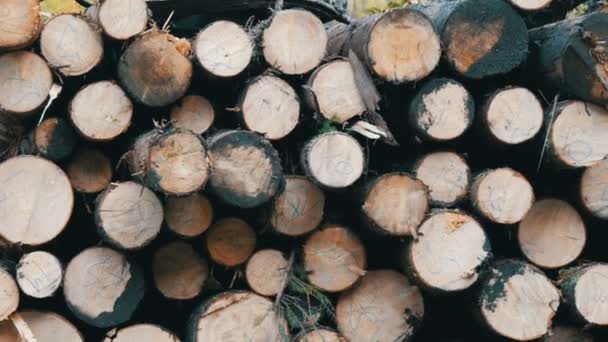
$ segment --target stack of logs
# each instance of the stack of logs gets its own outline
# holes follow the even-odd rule
[[[608,322],[608,258],[605,247],[608,211],[608,14],[600,11],[538,27],[530,27],[523,18],[533,11],[551,11],[554,0],[435,0],[344,22],[337,20],[324,22],[308,9],[272,7],[267,17],[197,22],[197,34],[177,37],[167,16],[151,13],[145,0],[101,0],[81,14],[41,15],[38,0],[0,0],[0,297],[0,341],[36,342],[129,341],[173,342],[282,341],[310,342],[461,341],[605,341]]]

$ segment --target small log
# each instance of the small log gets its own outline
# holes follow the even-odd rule
[[[206,235],[206,244],[211,260],[221,265],[228,267],[234,267],[246,262],[255,250],[256,242],[256,234],[252,227],[246,222],[237,218],[225,218],[219,220],[210,227]]]
[[[560,286],[562,290],[564,301],[575,315],[579,319],[586,323],[599,326],[608,326],[608,264],[602,263],[588,263],[574,268],[564,270],[560,272]]]
[[[316,112],[321,114],[325,119],[339,123],[344,123],[354,117],[360,116],[366,111],[366,107],[360,94],[356,84],[354,70],[350,62],[346,59],[337,59],[322,65],[315,70],[308,80],[307,85],[309,92],[307,99],[308,105]]]
[[[325,204],[325,195],[318,187],[304,176],[286,176],[285,190],[277,196],[271,209],[271,213],[270,224],[275,231],[281,234],[293,237],[301,236],[310,232],[318,227],[323,220]]]
[[[362,213],[372,229],[383,234],[398,236],[416,236],[416,230],[424,218],[429,208],[429,196],[428,187],[421,181],[405,173],[390,173],[381,176],[372,181],[365,187],[362,205]]]
[[[298,97],[293,88],[285,81],[275,76],[269,75],[262,75],[252,80],[246,87],[241,96],[239,104],[241,119],[247,129],[262,134],[267,140],[278,140],[287,136],[298,124],[300,112],[300,105]]]
[[[608,58],[606,42],[608,38],[608,13],[596,12],[588,15],[568,19],[530,30],[531,50],[529,62],[533,71],[541,75],[545,85],[583,100],[599,103],[608,104]]]
[[[22,123],[16,118],[11,115],[0,112],[0,160],[4,160],[8,157],[14,156],[17,152],[19,143],[21,142],[25,129]]]
[[[296,336],[294,339],[294,342],[346,342],[346,339],[336,332],[332,330],[325,328],[318,328],[313,330],[308,331],[304,331]]]
[[[40,12],[40,5],[38,0],[7,0],[2,2],[2,20],[0,20],[0,32],[2,33],[0,37],[0,51],[10,50],[23,48],[29,46],[38,38],[42,26],[42,22]]]
[[[98,328],[105,328],[115,326],[128,321],[144,296],[145,284],[142,272],[138,265],[132,262],[124,255],[112,249],[103,247],[91,247],[82,251],[70,261],[65,271],[63,290],[66,303],[73,314],[85,323]]]
[[[20,311],[14,314],[11,318],[0,323],[0,340],[10,342],[41,342],[50,341],[73,342],[85,342],[85,339],[75,326],[62,316],[54,312],[38,311],[29,311]],[[30,339],[26,338],[29,334]]]
[[[419,138],[430,141],[443,141],[452,140],[461,137],[473,123],[475,114],[475,107],[473,98],[463,85],[451,79],[440,78],[434,79],[425,83],[410,103],[408,115],[410,125]]]
[[[327,44],[327,34],[321,20],[310,12],[300,9],[288,9],[276,12],[262,34],[262,45],[264,58],[269,65],[287,75],[299,75],[308,73],[316,67],[325,56]]]
[[[420,158],[415,164],[413,168],[413,175],[428,187],[431,205],[435,207],[452,207],[457,205],[467,196],[472,179],[471,171],[466,161],[462,155],[454,152],[445,152],[439,151],[427,154]]]
[[[83,18],[79,16],[70,14],[63,14],[55,17],[47,22],[42,30],[40,38],[40,47],[42,54],[48,62],[51,67],[55,68],[62,74],[66,76],[78,76],[87,73],[101,62],[104,52],[103,43],[101,33],[96,30]]]
[[[365,247],[356,235],[345,227],[338,225],[327,225],[321,230],[313,233],[307,240],[304,246],[304,252],[303,263],[308,275],[308,281],[313,285],[324,291],[333,292],[340,292],[350,287],[362,277],[366,274],[366,254]]]
[[[127,160],[130,172],[137,179],[152,189],[170,195],[187,195],[203,189],[210,176],[211,168],[206,144],[202,138],[191,131],[172,128],[162,130],[156,129],[148,132],[138,137],[128,155]]]
[[[206,260],[202,259],[188,243],[183,241],[175,241],[159,248],[154,255],[152,268],[156,287],[165,298],[179,300],[187,300],[197,297],[201,292],[208,277],[209,270]]]
[[[593,337],[589,334],[581,329],[575,327],[565,326],[556,326],[558,327],[553,327],[549,333],[542,341],[543,342],[594,342]]]
[[[559,166],[567,168],[574,168],[587,167],[595,164],[605,158],[608,154],[608,110],[592,104],[578,101],[571,101],[563,104],[556,109],[547,144],[550,160]]]
[[[39,245],[49,242],[62,232],[71,216],[74,202],[74,196],[70,182],[66,174],[55,164],[45,159],[32,156],[18,156],[7,160],[0,164],[0,223],[0,235],[9,242],[30,245]]]
[[[175,335],[169,331],[159,326],[151,324],[137,324],[122,328],[118,330],[114,329],[107,333],[103,342],[126,342],[139,341],[162,342],[180,342],[181,340]]]
[[[245,269],[245,278],[250,288],[257,293],[263,296],[275,296],[281,292],[285,286],[289,275],[289,262],[280,251],[272,249],[264,249],[253,254],[247,263]]]
[[[12,274],[2,267],[0,267],[0,321],[6,320],[8,317],[16,311],[19,305],[20,299],[20,294],[18,285],[14,278]]]
[[[605,159],[585,169],[581,177],[578,193],[580,198],[580,201],[585,209],[594,216],[604,220],[608,220],[608,159]]]
[[[555,0],[509,0],[512,5],[524,11],[536,11],[541,10],[551,5],[551,3]]]
[[[50,160],[57,161],[63,160],[69,157],[73,152],[77,143],[76,134],[67,120],[59,117],[55,117],[45,119],[36,127],[33,133],[35,151],[40,155]]]
[[[336,131],[318,135],[307,142],[301,154],[301,164],[308,177],[321,187],[334,190],[346,188],[350,186],[361,177],[365,169],[365,154],[362,147],[357,140],[348,134]]]
[[[546,276],[537,268],[522,261],[511,259],[505,259],[493,264],[482,284],[479,304],[482,318],[491,330],[497,334],[507,338],[519,341],[527,341],[539,338],[547,334],[551,327],[552,320],[558,309],[560,302],[560,292]]]
[[[42,251],[35,251],[22,256],[16,267],[16,276],[17,282],[22,292],[30,297],[39,298],[45,298],[53,296],[57,290],[61,286],[63,275],[63,267],[60,261],[52,254]]]
[[[192,75],[192,64],[188,58],[190,51],[189,43],[161,31],[154,31],[140,37],[131,44],[122,55],[118,63],[118,79],[126,91],[138,102],[151,107],[161,107],[171,104],[183,96],[190,86]]]
[[[19,118],[26,117],[33,113],[44,104],[47,99],[53,83],[53,76],[45,60],[36,54],[28,51],[17,51],[0,55],[0,112],[12,115]]]
[[[107,36],[116,40],[126,40],[135,36],[143,32],[147,26],[148,20],[148,8],[145,0],[104,0],[99,6],[98,19],[101,27]]]
[[[466,213],[454,210],[433,212],[421,225],[418,231],[420,234],[418,238],[410,243],[404,255],[408,269],[421,286],[442,293],[457,292],[471,287],[479,277],[479,269],[491,257],[491,250],[490,241],[486,235],[483,228],[477,220]]]
[[[289,341],[290,339],[287,323],[284,318],[275,312],[273,304],[269,299],[248,291],[228,291],[215,296],[207,300],[193,312],[188,325],[186,342],[226,341],[241,341],[270,342]]]
[[[206,196],[199,193],[195,193],[184,197],[169,196],[166,200],[164,208],[164,214],[165,220],[169,229],[180,237],[189,238],[195,237],[204,233],[209,227],[213,221],[214,213],[212,205]]]
[[[94,141],[109,141],[114,139],[126,132],[130,125],[133,114],[133,105],[119,85],[112,81],[102,81],[89,84],[79,90],[70,103],[68,108],[70,120],[80,135],[86,139]]]
[[[109,158],[96,148],[88,147],[83,147],[76,152],[70,161],[67,167],[67,173],[73,188],[78,192],[91,194],[103,191],[110,183],[112,179],[113,171],[111,162]]]
[[[540,131],[543,125],[544,111],[540,101],[530,90],[520,87],[508,87],[497,91],[490,95],[486,101],[481,112],[482,127],[492,141],[502,145],[514,145],[523,143],[535,137]]]
[[[147,245],[159,234],[163,220],[163,210],[161,202],[153,192],[144,186],[133,181],[111,184],[98,198],[95,213],[95,219],[100,236],[109,243],[121,249],[130,250],[140,249]]]
[[[491,221],[500,224],[513,224],[521,221],[532,206],[535,200],[534,190],[528,180],[520,173],[510,168],[500,168],[484,172],[477,176],[472,184],[470,198],[472,205],[482,216]]]
[[[351,289],[341,294],[336,307],[336,319],[338,330],[349,342],[392,341],[409,340],[414,336],[424,315],[424,307],[422,293],[416,286],[411,284],[405,276],[392,270],[376,270],[369,272]]]
[[[525,257],[532,263],[542,268],[555,269],[563,267],[576,260],[581,254],[586,243],[586,230],[584,222],[576,210],[566,202],[554,199],[545,199],[535,203],[519,225],[517,237],[520,248]]]
[[[254,53],[254,44],[251,37],[244,27],[231,21],[221,20],[212,23],[208,25],[199,32],[194,41],[193,45],[195,59],[205,72],[215,78],[223,79],[227,79],[235,77],[242,73],[250,64]]]
[[[209,138],[209,149],[213,164],[213,171],[210,177],[210,188],[219,199],[227,204],[243,208],[250,208],[258,206],[266,202],[276,195],[283,188],[284,180],[280,159],[278,153],[270,143],[258,135],[251,132],[236,130],[222,131]]]
[[[175,127],[186,130],[186,129],[190,130],[196,134],[203,134],[211,127],[215,119],[215,110],[209,101],[204,97],[196,95],[187,95],[172,107],[170,117],[172,122]]]

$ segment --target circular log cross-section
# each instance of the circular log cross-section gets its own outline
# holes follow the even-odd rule
[[[518,243],[525,257],[532,263],[543,268],[554,269],[564,267],[578,258],[586,245],[586,232],[585,225],[581,217],[573,207],[564,201],[553,199],[545,199],[535,203],[519,225],[518,234]]]
[[[210,188],[220,200],[231,205],[243,208],[250,208],[258,206],[266,202],[276,195],[282,188],[284,180],[280,159],[278,153],[270,143],[255,133],[237,130],[232,130],[219,133],[209,139],[209,149],[213,165],[213,171],[210,177]]]
[[[404,275],[391,270],[370,271],[351,289],[341,294],[336,307],[336,319],[338,330],[350,342],[389,341],[395,341],[408,340],[414,335],[419,324],[422,320],[424,313],[423,297],[419,289],[410,283]]]
[[[517,87],[512,87],[497,91],[487,100],[481,114],[484,122],[484,128],[493,140],[501,144],[512,145],[523,143],[535,137],[540,131],[543,125],[544,113],[541,103],[531,91],[525,88]]]
[[[362,147],[356,139],[346,133],[340,132],[331,132],[316,136],[307,143],[301,155],[301,162],[302,166],[309,178],[322,187],[330,189],[342,189],[350,186],[361,177],[365,168],[365,155]]]
[[[104,51],[103,43],[101,34],[88,24],[86,20],[78,16],[69,14],[63,14],[53,18],[46,23],[41,33],[40,40],[40,46],[42,54],[48,62],[50,66],[57,69],[65,76],[77,76],[82,75],[88,72],[101,62]]]
[[[311,284],[322,290],[330,292],[340,292],[350,287],[366,273],[365,269],[367,264],[365,247],[356,235],[345,227],[334,225],[330,225],[319,231],[314,233],[309,237],[304,246],[304,266],[308,274],[308,279]]]
[[[595,217],[605,220],[608,220],[608,158],[607,158],[586,169],[582,175],[579,187],[579,192],[580,200],[584,208]]]
[[[91,247],[82,251],[70,261],[65,271],[63,290],[66,303],[74,315],[89,325],[100,328],[104,328],[118,325],[129,320],[143,298],[145,290],[145,285],[142,271],[137,265],[131,262],[122,254],[110,248],[98,247]]]
[[[163,210],[161,202],[153,192],[144,186],[134,182],[128,181],[111,186],[98,197],[95,213],[96,222],[101,236],[108,242],[120,248],[129,250],[142,248],[148,244],[159,234],[163,220]]]
[[[522,10],[527,11],[535,11],[543,9],[549,6],[554,0],[509,0],[511,4],[517,7]]]
[[[470,215],[457,211],[440,211],[432,214],[420,227],[418,240],[412,241],[406,253],[407,266],[421,285],[434,290],[442,292],[460,291],[468,288],[476,282],[479,276],[478,270],[490,256],[490,243],[481,225]]]
[[[113,330],[107,333],[103,342],[129,342],[138,341],[161,342],[180,342],[180,339],[172,333],[159,326],[148,324],[138,324],[134,325],[128,326],[117,331]]]
[[[180,300],[185,300],[194,298],[200,294],[209,273],[208,266],[205,260],[200,257],[195,251],[190,244],[183,241],[174,241],[158,249],[154,255],[152,268],[156,287],[165,298]]]
[[[17,282],[21,290],[28,296],[36,298],[45,298],[53,296],[56,291],[61,285],[63,276],[63,269],[59,260],[53,255],[47,252],[41,251],[36,251],[22,256],[16,267],[16,274]]]
[[[135,100],[145,105],[153,107],[161,107],[171,104],[183,96],[190,86],[193,71],[191,62],[179,49],[178,39],[167,33],[155,31],[144,35],[137,39],[128,47],[120,58],[118,65],[118,77],[122,86]]]
[[[36,152],[40,155],[50,160],[57,161],[65,159],[71,155],[77,143],[76,134],[68,121],[60,117],[46,118],[34,129],[34,143]]]
[[[189,238],[198,236],[205,232],[209,227],[213,219],[213,208],[211,202],[203,195],[198,193],[194,193],[188,196],[179,197],[172,196],[167,198],[164,208],[164,215],[167,225],[171,231],[182,237]]]
[[[211,259],[218,264],[228,267],[234,267],[244,263],[251,256],[255,249],[256,243],[256,237],[255,232],[251,226],[246,222],[237,218],[225,218],[218,221],[210,227],[206,235],[206,245]]]
[[[593,325],[604,326],[608,326],[608,285],[608,264],[602,263],[591,263],[568,270],[564,270],[560,286],[562,290],[565,302],[571,307],[572,311],[584,321]]]
[[[472,124],[474,119],[475,111],[473,98],[464,86],[457,82],[449,79],[433,79],[422,86],[410,104],[408,116],[409,122],[414,131],[420,138],[431,141],[444,141],[456,139],[463,135]]]
[[[74,194],[68,177],[58,166],[48,160],[32,156],[19,156],[7,160],[0,165],[0,235],[10,242],[28,245],[39,245],[49,242],[62,232],[71,216],[74,202]]]
[[[313,330],[303,332],[294,338],[294,342],[346,342],[346,339],[340,335],[335,331],[323,328],[318,328]]]
[[[475,209],[487,219],[493,222],[501,224],[513,224],[521,221],[532,206],[535,200],[534,190],[528,180],[521,173],[509,168],[501,168],[487,171],[479,175],[474,182],[471,188],[471,201]]]
[[[98,18],[100,26],[109,37],[118,40],[126,40],[139,34],[144,31],[148,22],[148,8],[145,0],[104,0],[99,7]]]
[[[180,102],[174,105],[171,110],[170,117],[173,124],[177,128],[190,130],[196,134],[201,134],[206,132],[212,125],[215,119],[215,111],[212,105],[205,97],[194,95],[188,95],[181,99]]]
[[[10,315],[16,311],[19,305],[20,299],[20,294],[18,285],[14,277],[6,270],[0,267],[0,321],[7,319]]]
[[[581,329],[573,327],[567,326],[558,326],[552,328],[548,335],[541,341],[544,342],[594,342],[593,337],[589,334]]]
[[[471,171],[464,157],[459,154],[452,152],[434,152],[426,155],[418,160],[413,169],[414,176],[428,186],[430,201],[433,206],[446,207],[451,207],[456,205],[460,202],[467,196],[472,179],[471,175]]]
[[[266,61],[270,66],[288,75],[298,75],[307,73],[315,68],[325,56],[327,44],[327,33],[320,19],[310,12],[300,9],[289,9],[279,11],[273,16],[269,25],[264,31],[262,37],[263,54]]]
[[[15,342],[41,342],[50,341],[73,342],[85,342],[85,339],[74,325],[62,316],[53,312],[35,311],[19,311],[9,320],[4,321],[0,323],[0,341]],[[25,338],[29,335],[30,339]],[[23,325],[25,329],[20,326]]]
[[[231,78],[236,76],[243,72],[249,65],[252,59],[254,50],[254,45],[251,38],[245,28],[231,21],[220,20],[212,23],[201,30],[196,37],[194,43],[194,55],[196,60],[202,69],[212,76],[220,78]]]
[[[228,291],[211,298],[197,309],[192,316],[188,326],[187,341],[194,342],[223,341],[246,341],[255,342],[290,341],[287,322],[274,311],[273,304],[269,299],[248,291]]]
[[[110,159],[97,149],[89,147],[83,147],[75,153],[67,167],[67,173],[74,189],[79,192],[84,193],[97,193],[102,191],[111,183],[113,172],[112,165]]]
[[[551,128],[549,139],[549,146],[555,160],[559,165],[571,168],[586,167],[590,166],[604,159],[608,154],[608,110],[593,104],[577,101],[567,103],[557,110],[555,119]]]
[[[272,212],[270,220],[271,225],[275,231],[281,234],[294,237],[303,235],[309,233],[320,225],[324,217],[325,197],[324,193],[313,183],[305,177],[301,176],[287,176],[286,181],[285,188],[282,193],[278,195],[272,207]]]
[[[289,274],[289,262],[280,251],[271,249],[264,249],[253,254],[247,263],[245,269],[245,277],[250,288],[257,293],[264,296],[274,296],[281,292],[286,284]]]
[[[2,34],[0,37],[0,51],[22,48],[30,45],[38,38],[42,25],[39,0],[5,0],[2,4],[2,12],[0,18],[0,31]]]
[[[494,332],[504,337],[519,341],[527,341],[539,338],[545,335],[549,330],[560,303],[560,292],[544,274],[538,268],[518,260],[507,259],[496,262],[488,271],[488,278],[483,280],[480,301],[482,318]]]
[[[0,112],[7,113],[19,117],[27,116],[43,105],[47,98],[51,89],[53,82],[53,76],[45,60],[34,53],[27,51],[17,51],[0,55]]]
[[[365,105],[356,84],[354,72],[350,62],[346,59],[337,59],[321,65],[310,77],[307,84],[311,93],[308,102],[312,109],[319,113],[325,118],[331,121],[339,123],[343,123],[354,117],[362,115],[366,109]]]
[[[285,81],[275,76],[269,75],[264,75],[256,78],[247,85],[242,95],[239,107],[242,121],[249,130],[262,134],[266,138],[270,140],[277,140],[286,137],[298,125],[300,110],[300,105],[297,94],[291,86]]]
[[[72,122],[77,131],[86,139],[96,141],[108,141],[113,139],[126,132],[131,123],[133,112],[133,106],[130,100],[120,86],[114,82],[110,81],[100,81],[86,86],[79,90],[69,105],[69,115]]]
[[[362,211],[372,229],[384,234],[400,236],[416,236],[416,230],[424,218],[429,208],[429,197],[428,188],[423,182],[404,173],[390,173],[381,176],[369,184],[366,188],[363,200]]]

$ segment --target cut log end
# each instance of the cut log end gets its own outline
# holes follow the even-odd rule
[[[246,222],[237,218],[224,218],[213,224],[209,229],[206,235],[206,245],[211,259],[218,264],[228,267],[234,267],[246,262],[255,250],[256,242],[256,234],[252,227]]]
[[[391,173],[379,177],[368,186],[362,206],[362,212],[370,223],[373,228],[380,231],[381,233],[400,236],[412,236],[424,218],[429,208],[429,198],[428,187],[421,181],[403,173]]]
[[[105,0],[99,7],[98,17],[99,23],[106,34],[110,37],[117,40],[126,40],[139,34],[144,31],[148,22],[148,8],[145,0]]]
[[[407,258],[409,266],[417,279],[428,288],[443,292],[461,291],[470,287],[476,282],[479,276],[478,270],[490,256],[490,243],[481,225],[471,216],[462,212],[454,211],[441,211],[432,214],[420,227],[418,239],[412,242],[408,250]]]
[[[107,333],[103,342],[123,342],[140,341],[163,342],[180,342],[179,338],[169,331],[159,326],[151,324],[136,324],[117,330],[113,330]]]
[[[75,326],[62,316],[53,312],[33,311],[19,311],[10,319],[0,323],[0,340],[4,341],[19,342],[61,341],[64,342],[85,342],[84,338]]]
[[[53,255],[47,252],[41,251],[37,251],[31,253],[25,254],[19,261],[16,267],[17,282],[21,290],[28,296],[36,298],[45,298],[53,296],[62,283],[63,273],[63,269],[59,260]]]
[[[285,81],[277,77],[269,75],[263,75],[252,81],[246,88],[242,96],[240,106],[242,121],[249,130],[262,134],[269,140],[277,140],[285,137],[295,128],[299,121],[300,107],[298,96],[292,87]]]
[[[205,196],[197,193],[183,197],[178,197],[172,196],[167,198],[164,209],[165,220],[169,229],[178,235],[184,237],[189,238],[198,236],[205,232],[210,226],[213,219],[213,208],[211,203]]]
[[[379,270],[368,272],[353,288],[341,294],[336,309],[336,319],[338,328],[342,335],[351,342],[388,341],[396,341],[411,338],[415,333],[424,315],[424,307],[422,294],[418,288],[410,283],[406,277],[394,271],[388,270]]]
[[[264,30],[262,38],[263,42],[263,54],[265,59],[269,65],[288,75],[298,75],[307,73],[316,67],[325,56],[327,44],[327,34],[322,22],[313,14],[307,11],[299,9],[290,9],[277,12],[273,17],[269,26]]]
[[[270,222],[274,230],[282,234],[289,236],[300,236],[308,233],[317,228],[322,221],[324,216],[325,198],[324,193],[313,183],[309,181],[306,177],[298,176],[286,176],[286,182],[285,189],[276,199],[273,206]]]
[[[76,134],[70,124],[65,119],[55,117],[43,120],[36,128],[34,132],[34,139],[36,150],[41,156],[54,161],[62,160],[68,158],[72,153],[75,148],[77,141]]]
[[[113,171],[111,162],[109,158],[105,156],[102,152],[94,148],[86,147],[76,151],[67,168],[67,173],[74,189],[79,192],[84,193],[97,193],[103,191],[110,183],[112,179]]]
[[[7,0],[2,2],[2,17],[4,18],[0,23],[0,32],[2,32],[0,39],[0,51],[16,49],[22,48],[30,45],[37,39],[42,27],[42,22],[40,14],[40,5],[38,0]]]
[[[152,268],[156,287],[166,298],[180,300],[186,300],[194,298],[200,294],[205,283],[208,277],[209,270],[206,261],[197,254],[190,244],[182,241],[174,241],[158,249],[154,255]]]
[[[69,180],[65,173],[56,165],[48,160],[32,156],[19,156],[7,160],[0,165],[0,198],[4,199],[0,203],[0,235],[10,242],[31,245],[39,245],[49,242],[62,232],[71,216],[74,202],[73,191]]]
[[[339,189],[347,187],[351,185],[360,178],[364,171],[365,167],[365,156],[362,146],[351,136],[345,133],[339,132],[330,132],[318,136],[309,141],[306,145],[301,156],[301,163],[308,176],[316,183],[323,187],[331,189]]]
[[[493,331],[502,336],[519,341],[528,341],[544,336],[549,330],[560,303],[560,292],[542,272],[533,266],[517,260],[503,260],[494,264],[482,285],[480,305],[481,315],[484,320]]]
[[[608,326],[608,303],[605,298],[608,297],[608,264],[602,263],[592,263],[578,267],[571,271],[566,270],[567,277],[559,284],[563,290],[566,301],[574,310],[583,321],[593,325],[604,326]]]
[[[456,205],[460,202],[467,196],[472,178],[470,169],[465,159],[459,154],[452,152],[435,152],[426,155],[418,160],[413,170],[414,176],[423,182],[429,189],[429,195],[432,205],[442,207],[451,207]]]
[[[577,259],[580,255],[586,243],[586,232],[585,225],[581,217],[574,208],[564,201],[552,199],[537,201],[519,224],[518,237],[518,242],[523,253],[529,261],[540,267],[552,269],[563,267]]]
[[[212,23],[203,29],[197,36],[194,43],[194,54],[197,61],[202,68],[208,73],[213,76],[221,78],[232,78],[242,73],[249,65],[252,59],[254,50],[254,45],[248,33],[245,28],[233,22],[221,20]]]
[[[79,133],[86,139],[97,141],[108,141],[113,139],[126,132],[130,125],[133,114],[133,106],[130,100],[120,86],[111,81],[100,81],[86,86],[79,91],[72,100],[69,107],[69,114],[72,122]]]
[[[58,69],[64,76],[77,76],[82,75],[88,72],[101,62],[104,51],[101,34],[92,27],[82,18],[78,16],[69,14],[64,14],[55,17],[46,23],[41,33],[40,42],[40,46],[42,54],[52,67]]]
[[[580,181],[579,190],[580,201],[585,209],[594,216],[601,219],[608,220],[608,159],[605,159],[600,162],[588,168],[584,171]]]
[[[280,251],[271,249],[266,249],[259,251],[252,255],[246,265],[245,272],[245,277],[251,289],[257,293],[264,296],[275,296],[282,291],[286,284],[289,273],[289,262]]]
[[[153,192],[142,185],[130,181],[113,185],[100,195],[95,212],[96,220],[101,236],[110,243],[120,248],[129,250],[142,248],[148,244],[159,234],[163,220],[163,210],[161,202]]]
[[[16,311],[19,305],[20,298],[19,293],[19,288],[17,283],[14,277],[6,270],[0,267],[0,322],[6,319],[12,314]]]
[[[366,252],[363,245],[356,235],[344,227],[336,225],[329,225],[322,230],[314,233],[309,237],[304,247],[304,266],[308,274],[308,280],[315,286],[323,290],[330,292],[340,292],[350,287],[362,277],[366,272]]]
[[[549,334],[541,341],[546,342],[574,342],[572,341],[581,342],[592,342],[594,341],[593,337],[589,334],[580,329],[574,327],[564,326],[553,327]]]
[[[537,11],[545,8],[549,6],[553,1],[554,0],[509,0],[512,4],[522,10],[527,11]]]
[[[196,134],[201,134],[206,132],[212,125],[215,119],[215,111],[212,105],[205,97],[194,95],[187,95],[180,102],[172,107],[170,117],[175,127],[186,130],[190,130]]]
[[[532,206],[535,200],[534,190],[528,180],[521,173],[509,168],[501,168],[488,171],[478,176],[472,186],[471,193],[471,200],[474,207],[486,218],[496,223],[503,224],[513,224],[521,221]]]
[[[336,332],[335,331],[323,328],[318,328],[301,334],[294,339],[295,342],[346,342],[346,339]]]

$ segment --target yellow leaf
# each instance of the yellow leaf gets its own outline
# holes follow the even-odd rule
[[[77,13],[82,11],[83,7],[73,0],[45,0],[41,2],[41,8],[43,12],[47,12],[55,14],[64,13]]]

